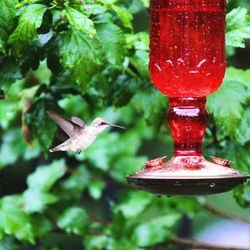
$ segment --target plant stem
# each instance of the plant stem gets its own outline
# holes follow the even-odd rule
[[[217,208],[213,206],[207,202],[200,202],[200,205],[208,211],[218,216],[220,216],[228,219],[242,222],[246,224],[250,224],[250,220],[246,218],[242,218],[242,217],[236,214],[231,213]]]
[[[216,250],[250,250],[250,248],[241,248],[229,246],[224,246],[212,244],[207,243],[194,240],[181,238],[177,237],[171,237],[169,240],[169,241],[171,244],[175,244],[181,246],[185,246],[189,247],[193,249],[197,248],[198,249]]]
[[[110,222],[102,218],[92,214],[88,214],[89,219],[93,222],[96,222],[104,226],[106,226],[110,225]]]

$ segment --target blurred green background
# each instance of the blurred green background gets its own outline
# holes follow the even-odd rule
[[[250,182],[228,193],[209,197],[159,197],[131,188],[126,181],[126,176],[142,168],[145,160],[164,155],[171,156],[173,149],[171,136],[164,120],[169,101],[152,86],[148,72],[148,48],[149,2],[145,0],[98,0],[94,1],[66,0],[0,0],[0,139],[0,250],[47,250],[83,250],[192,249],[173,242],[173,237],[194,238],[223,245],[250,247],[249,225],[250,213]],[[250,18],[249,14],[250,4],[248,0],[232,1],[228,2],[227,29],[227,55],[228,67],[225,80],[220,90],[209,97],[207,105],[211,117],[204,142],[205,156],[214,155],[232,160],[242,173],[250,173],[250,70]],[[56,124],[45,114],[48,109],[70,116],[78,116],[88,123],[99,115],[109,121],[126,127],[127,131],[109,131],[101,135],[93,145],[79,155],[61,152],[49,154],[48,149],[58,144]]]

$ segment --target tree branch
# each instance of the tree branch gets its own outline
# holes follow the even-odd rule
[[[106,226],[110,225],[110,222],[102,218],[92,214],[88,214],[89,219],[93,222],[96,222],[104,226]]]
[[[236,214],[231,213],[217,208],[206,202],[200,202],[200,205],[208,211],[216,215],[232,220],[234,220],[242,222],[246,224],[250,224],[250,220],[246,218],[242,218],[242,217]]]
[[[171,244],[175,244],[181,246],[185,246],[189,247],[193,249],[197,248],[198,249],[215,250],[250,250],[250,248],[241,248],[229,246],[224,246],[212,244],[202,242],[194,240],[181,238],[177,237],[171,237],[169,240],[169,241]]]

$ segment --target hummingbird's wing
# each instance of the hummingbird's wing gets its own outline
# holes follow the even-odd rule
[[[77,122],[73,121],[72,120],[61,115],[51,111],[47,111],[48,114],[61,128],[69,137],[72,137],[80,133],[84,127],[79,125]],[[82,124],[84,124],[83,122],[82,120]],[[78,119],[80,119],[79,117]]]
[[[86,125],[85,122],[81,119],[77,117],[71,117],[71,121],[79,126],[83,128],[87,126]]]

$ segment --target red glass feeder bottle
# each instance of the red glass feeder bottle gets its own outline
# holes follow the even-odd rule
[[[139,188],[161,195],[173,195],[177,194],[184,195],[196,195],[220,193],[231,189],[247,180],[249,176],[240,174],[238,170],[231,168],[231,162],[220,158],[211,157],[213,162],[208,161],[202,157],[202,141],[208,121],[208,113],[205,106],[207,96],[217,90],[222,83],[226,69],[225,52],[225,10],[226,0],[151,0],[150,59],[150,74],[153,82],[157,89],[169,97],[169,108],[167,119],[174,142],[174,155],[170,161],[164,163],[164,157],[146,162],[144,169],[139,171],[134,175],[128,177],[128,182]]]

